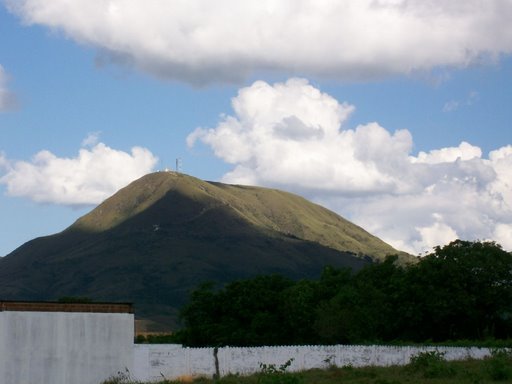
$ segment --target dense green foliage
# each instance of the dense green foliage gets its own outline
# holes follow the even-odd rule
[[[437,351],[431,351],[429,352],[423,352],[411,357],[410,363],[408,365],[408,369],[411,374],[419,373],[426,378],[434,378],[449,377],[454,375],[455,371],[446,359],[445,361],[444,354]]]
[[[457,240],[446,246],[434,248],[434,252],[424,257],[417,263],[407,266],[396,263],[396,258],[390,257],[381,263],[368,266],[357,272],[346,269],[326,268],[319,280],[294,281],[277,275],[258,277],[234,282],[217,289],[211,284],[202,285],[192,293],[190,302],[182,309],[183,328],[177,335],[178,341],[191,346],[211,346],[234,345],[243,346],[268,345],[362,343],[407,341],[422,342],[428,341],[439,342],[458,339],[481,340],[490,338],[503,339],[512,337],[512,255],[493,242],[470,242]]]

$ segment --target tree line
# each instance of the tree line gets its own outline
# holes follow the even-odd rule
[[[202,285],[192,292],[190,300],[181,310],[183,327],[175,336],[175,340],[189,346],[236,346],[373,343],[378,342],[416,342],[458,340],[506,339],[512,337],[512,255],[493,242],[472,242],[457,240],[443,247],[436,247],[433,252],[419,259],[417,263],[405,266],[397,264],[397,256],[390,256],[383,262],[370,265],[356,272],[346,269],[325,268],[319,279],[295,281],[279,275],[269,275],[236,281],[219,288],[210,283]]]

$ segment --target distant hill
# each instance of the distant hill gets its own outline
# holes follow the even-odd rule
[[[368,262],[382,259],[389,254],[400,254],[404,261],[408,257],[362,229],[330,211],[293,194],[271,189],[208,182],[175,172],[159,172],[143,176],[115,194],[61,233],[31,240],[0,260],[0,298],[6,300],[54,300],[62,297],[77,296],[109,301],[117,300],[135,302],[136,316],[152,320],[155,327],[172,328],[176,323],[178,308],[186,301],[189,291],[205,280],[222,283],[259,274],[279,273],[294,278],[317,277],[325,265],[359,269]]]

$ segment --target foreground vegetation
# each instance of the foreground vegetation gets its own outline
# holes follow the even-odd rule
[[[340,367],[330,366],[323,369],[317,369],[296,373],[287,372],[290,361],[278,367],[271,365],[261,365],[261,370],[256,374],[248,376],[232,375],[216,379],[200,378],[185,378],[176,381],[164,380],[158,384],[175,384],[186,382],[198,384],[337,384],[399,384],[403,383],[426,384],[445,384],[466,383],[470,384],[503,383],[512,383],[512,354],[506,350],[495,350],[490,358],[482,360],[472,360],[448,362],[444,360],[443,355],[437,352],[430,352],[422,353],[412,358],[411,363],[405,366],[355,368],[350,366]],[[103,384],[134,384],[137,382],[130,380],[129,373],[125,373],[104,382]]]
[[[400,265],[392,256],[382,263],[370,265],[355,273],[348,269],[327,268],[319,280],[307,280],[295,281],[276,275],[237,281],[220,288],[208,283],[192,293],[190,302],[182,309],[183,329],[175,335],[174,341],[189,346],[221,346],[296,345],[319,344],[419,343],[464,340],[479,341],[489,339],[509,340],[512,336],[512,255],[493,242],[470,242],[457,240],[446,246],[437,248],[418,262],[408,266]]]

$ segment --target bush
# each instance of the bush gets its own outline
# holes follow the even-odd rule
[[[484,360],[484,368],[486,372],[491,378],[493,380],[498,381],[502,381],[512,379],[512,351],[505,349],[496,349],[491,352],[491,357]]]
[[[125,367],[125,371],[118,371],[117,375],[115,375],[102,382],[101,384],[137,384],[137,382],[133,381],[130,374],[129,370]]]
[[[451,376],[455,373],[453,367],[451,367],[445,359],[444,354],[436,350],[437,351],[422,352],[412,357],[410,362],[407,367],[408,370],[421,373],[426,378],[438,378]]]
[[[293,358],[278,367],[273,364],[266,364],[260,363],[260,372],[258,375],[258,384],[300,384],[301,378],[298,374],[294,374],[286,372],[288,367],[292,364]]]

